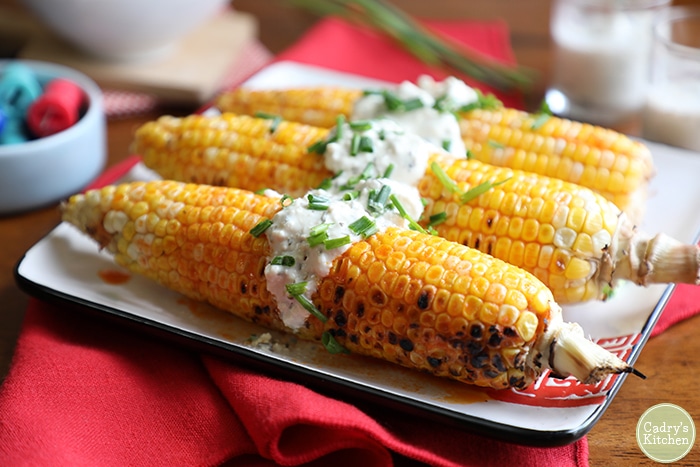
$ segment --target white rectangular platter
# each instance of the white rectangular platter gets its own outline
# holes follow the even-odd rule
[[[586,434],[604,412],[626,377],[612,377],[594,386],[581,385],[570,379],[561,381],[545,376],[526,391],[491,391],[436,378],[373,359],[350,355],[331,355],[321,346],[274,333],[270,343],[252,343],[253,337],[262,335],[266,330],[200,303],[194,303],[141,277],[131,276],[114,265],[110,256],[99,251],[97,245],[69,225],[61,224],[31,248],[19,262],[16,269],[16,280],[28,293],[125,321],[227,357],[236,362],[243,362],[319,388],[329,393],[363,398],[410,411],[465,430],[520,443],[546,446],[568,444]],[[666,286],[636,287],[629,284],[617,292],[611,300],[565,307],[565,320],[578,321],[592,338],[632,363],[637,358],[672,289]],[[700,226],[700,186],[695,179],[700,170],[700,154],[648,142],[653,152],[658,172],[652,183],[646,218],[640,228],[651,233],[662,231],[686,242],[694,241]],[[377,88],[388,84],[356,76],[290,62],[279,62],[268,67],[250,79],[245,85],[258,88],[276,88],[331,84],[361,88]],[[155,176],[138,163],[127,175],[127,179],[146,179]],[[120,283],[104,278],[114,274],[126,280]],[[627,384],[645,384],[636,378]]]

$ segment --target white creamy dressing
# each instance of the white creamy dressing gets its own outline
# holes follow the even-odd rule
[[[361,173],[371,163],[374,167],[374,172],[379,176],[383,174],[392,166],[391,179],[410,185],[415,186],[425,173],[428,165],[428,160],[431,153],[441,152],[442,150],[414,133],[406,130],[394,121],[386,119],[367,120],[371,123],[371,128],[363,131],[353,130],[350,124],[344,124],[337,140],[328,144],[323,156],[326,168],[334,173],[341,173],[341,177],[345,180]],[[354,156],[351,152],[352,139],[359,137],[365,137],[371,142],[372,152],[358,152]]]
[[[479,96],[474,89],[455,77],[449,77],[442,81],[436,81],[428,75],[422,75],[417,79],[417,84],[407,81],[402,82],[396,89],[394,93],[398,98],[404,101],[419,99],[423,105],[415,109],[404,111],[393,111],[388,109],[383,95],[371,93],[364,96],[357,101],[354,107],[351,120],[375,119],[382,117],[395,121],[407,131],[414,133],[439,147],[443,147],[456,156],[463,157],[466,153],[466,149],[461,137],[457,118],[452,112],[440,110],[434,107],[438,99],[444,102],[446,108],[454,110],[477,101]]]
[[[370,200],[386,186],[399,202],[411,219],[418,220],[424,208],[416,184],[426,171],[430,155],[441,150],[417,136],[404,130],[389,120],[370,121],[371,128],[353,128],[352,124],[343,124],[338,137],[338,129],[332,132],[324,155],[327,167],[337,175],[325,189],[315,189],[287,204],[272,219],[272,224],[265,232],[271,246],[271,256],[265,271],[268,289],[275,298],[284,324],[292,330],[298,330],[310,315],[296,297],[291,296],[286,289],[286,284],[307,283],[303,294],[309,301],[317,288],[318,281],[327,275],[334,260],[363,237],[349,228],[351,224],[364,216],[373,221],[379,233],[392,225],[408,228],[409,223],[388,200],[386,209],[369,208]],[[327,224],[326,234],[329,240],[348,236],[350,241],[340,246],[329,249],[322,243],[311,247],[308,240],[316,226]],[[309,209],[309,196],[328,200],[328,209],[322,210]],[[372,151],[352,151],[353,140],[365,136]],[[274,257],[294,257],[294,266],[274,265],[269,263]],[[390,166],[394,167],[389,178],[382,177]]]

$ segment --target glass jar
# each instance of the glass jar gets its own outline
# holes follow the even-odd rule
[[[552,9],[550,26],[554,49],[552,80],[545,99],[555,114],[572,119],[610,126],[638,114],[644,106],[649,82],[649,68],[654,17],[667,8],[670,0],[555,0]]]
[[[700,6],[671,7],[654,28],[654,46],[652,66],[652,82],[642,119],[643,125],[642,134],[644,138],[700,152]]]

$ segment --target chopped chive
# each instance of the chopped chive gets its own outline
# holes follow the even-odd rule
[[[262,188],[255,191],[254,192],[255,194],[260,195],[264,195],[266,190],[269,188]]]
[[[324,154],[326,150],[328,142],[324,140],[319,140],[307,148],[308,153]]]
[[[326,322],[328,318],[321,313],[316,307],[308,298],[303,295],[299,294],[300,295],[291,295],[304,309],[317,318],[322,322]]]
[[[395,94],[393,92],[385,90],[382,94],[384,98],[385,105],[389,111],[397,111],[404,112],[414,110],[420,108],[424,106],[423,102],[418,97],[414,98],[403,100]]]
[[[359,197],[360,193],[358,190],[352,190],[344,193],[342,199],[345,201],[350,201]]]
[[[531,126],[532,131],[533,130],[537,130],[543,126],[551,117],[552,116],[546,113],[541,113],[536,116],[536,117]]]
[[[382,185],[381,189],[379,191],[374,198],[374,202],[379,205],[383,207],[387,202],[391,193],[391,190],[390,186],[386,185]]]
[[[496,96],[492,94],[488,94],[484,95],[479,89],[475,89],[477,96],[477,100],[473,102],[460,107],[458,110],[460,112],[467,112],[476,109],[496,109],[502,107],[502,103]]]
[[[354,131],[366,131],[371,129],[372,127],[372,122],[368,120],[363,120],[359,121],[351,122],[349,124],[350,128]]]
[[[387,185],[383,185],[379,191],[371,190],[369,194],[368,199],[367,207],[370,212],[375,213],[380,213],[385,210],[388,199],[391,192],[391,188]]]
[[[360,149],[360,140],[361,138],[359,134],[353,134],[350,145],[350,151],[349,151],[351,156],[356,156],[358,153]]]
[[[337,342],[332,334],[328,331],[324,331],[321,336],[321,341],[324,346],[329,353],[334,354],[343,353],[348,354],[351,352]]]
[[[332,177],[328,177],[323,180],[322,181],[317,188],[319,189],[328,190],[332,185]]]
[[[428,225],[431,226],[439,225],[447,220],[447,213],[444,211],[437,213],[430,216]]]
[[[271,120],[270,133],[274,133],[283,119],[278,115],[271,114],[262,112],[258,112],[253,115],[258,118],[268,119]]]
[[[399,110],[402,106],[402,100],[397,96],[393,93],[385,90],[382,94],[383,95],[385,104],[388,110],[392,111]]]
[[[307,242],[310,247],[314,247],[324,243],[328,238],[328,233],[324,231],[316,235],[311,236],[307,237]]]
[[[330,200],[327,198],[311,194],[307,195],[308,205],[308,209],[313,210],[326,210],[329,208]]]
[[[416,221],[412,219],[398,199],[393,193],[390,197],[392,203],[402,217],[409,222],[409,228],[423,233],[427,233]]]
[[[345,122],[345,116],[341,114],[339,114],[336,118],[335,134],[334,135],[331,139],[330,141],[333,142],[339,141],[342,137],[343,133],[343,126]]]
[[[490,146],[497,149],[501,149],[505,148],[505,145],[497,141],[489,139],[487,143]]]
[[[359,142],[359,151],[369,153],[373,152],[373,143],[371,139],[367,136],[361,136]]]
[[[290,283],[285,285],[286,291],[292,296],[300,295],[305,292],[308,284],[308,282],[304,281],[305,282]]]
[[[467,149],[466,152],[466,159],[469,160],[474,158],[475,157],[473,151],[472,153],[471,149]]]
[[[284,194],[280,199],[280,205],[284,208],[288,207],[294,203],[294,198],[286,194]]]
[[[466,203],[481,195],[485,193],[491,189],[508,181],[511,178],[509,177],[496,183],[492,183],[491,181],[484,182],[472,188],[465,192],[460,196],[460,200],[462,203]]]
[[[338,248],[350,244],[351,240],[349,235],[344,235],[346,236],[331,239],[327,239],[323,242],[326,249],[328,250]]]
[[[264,219],[259,222],[250,230],[250,234],[254,236],[254,237],[258,237],[264,233],[273,223],[270,219]]]
[[[460,192],[458,185],[451,179],[437,162],[433,161],[431,164],[431,169],[445,189],[452,193],[456,193]]]
[[[409,111],[424,107],[423,101],[416,97],[416,98],[411,99],[403,101],[403,106],[402,110],[405,111]]]
[[[395,167],[396,166],[392,163],[390,163],[388,167],[385,170],[383,174],[382,178],[390,178],[391,174],[392,174]]]
[[[320,184],[318,188],[320,189],[327,190],[331,188],[333,180],[337,179],[342,173],[342,171],[340,171],[336,173],[331,177],[324,179]]]
[[[377,227],[375,222],[366,216],[363,216],[358,219],[349,225],[349,229],[354,232],[354,233],[363,237],[366,237],[371,235],[377,231]]]
[[[295,259],[291,256],[285,255],[283,256],[277,256],[272,259],[270,264],[275,265],[279,265],[287,267],[292,267],[295,263]]]
[[[547,101],[543,100],[540,104],[538,113],[543,114],[553,115],[553,113]]]
[[[443,140],[441,144],[442,148],[447,151],[449,151],[452,143],[450,140]]]
[[[447,95],[442,95],[436,99],[433,108],[441,112],[451,111],[451,107],[448,105],[451,101],[449,100]]]
[[[324,223],[313,226],[310,230],[309,233],[310,236],[314,236],[327,232],[328,228],[332,225],[334,224],[331,223]]]
[[[341,188],[341,190],[349,190],[354,189],[355,185],[361,181],[361,180],[365,180],[371,177],[374,172],[374,164],[371,162],[369,162],[364,169],[363,172],[356,176],[349,179]]]
[[[360,175],[361,179],[364,180],[370,178],[374,172],[374,164],[370,161],[365,167]]]

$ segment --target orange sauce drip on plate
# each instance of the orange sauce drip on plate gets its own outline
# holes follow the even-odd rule
[[[104,269],[97,272],[98,276],[106,283],[114,285],[122,284],[127,282],[131,277],[129,274],[119,270],[113,269]]]

